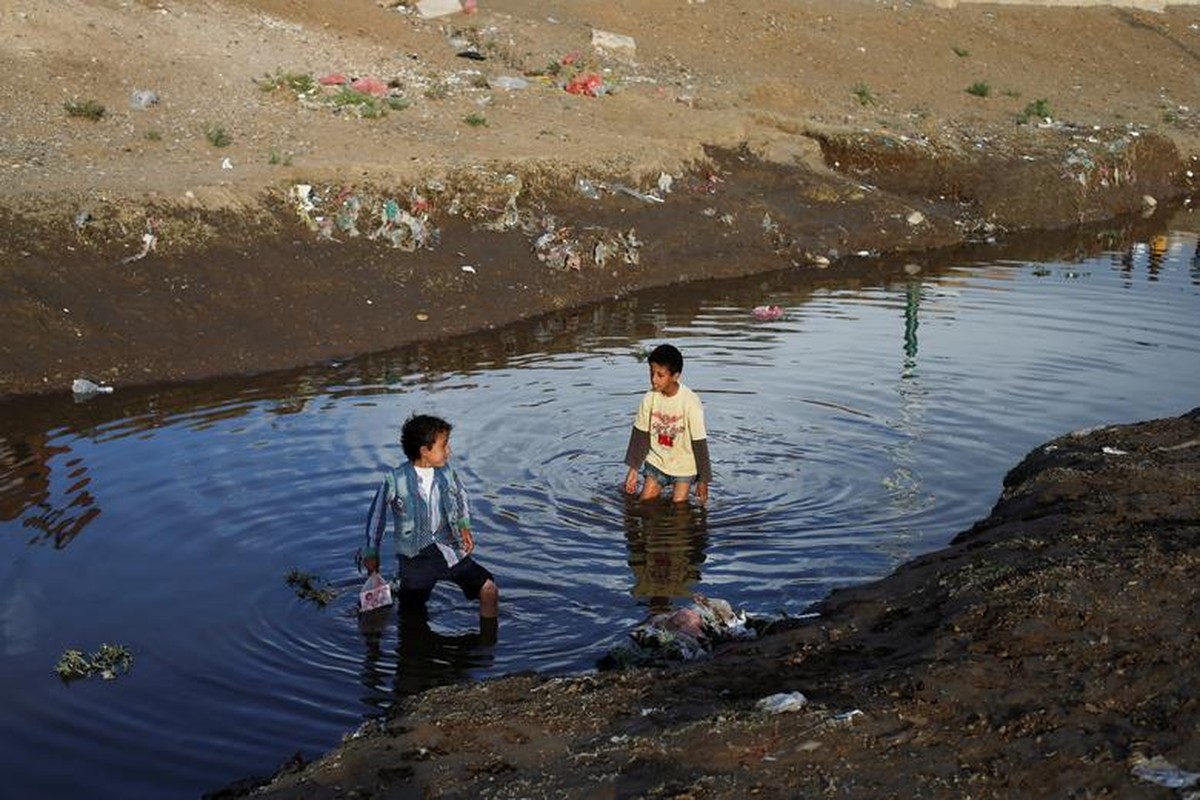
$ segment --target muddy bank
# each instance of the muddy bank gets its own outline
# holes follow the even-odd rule
[[[708,661],[665,669],[603,672],[568,678],[521,675],[476,684],[435,689],[400,703],[386,720],[366,725],[333,753],[309,765],[292,763],[268,784],[251,791],[253,780],[215,795],[287,798],[380,797],[850,797],[1172,796],[1162,782],[1200,769],[1200,710],[1193,684],[1200,644],[1199,541],[1200,408],[1179,417],[1072,433],[1037,448],[1006,476],[1001,497],[989,514],[945,548],[917,559],[878,582],[834,592],[815,608],[818,618],[790,623],[756,641],[726,646]],[[803,692],[809,705],[792,713],[770,714],[756,708],[757,700],[781,692]]]
[[[255,200],[236,207],[124,201],[82,203],[73,215],[42,208],[0,216],[0,246],[6,290],[0,297],[0,395],[66,391],[76,376],[124,387],[288,368],[481,330],[651,287],[786,269],[817,272],[881,258],[929,259],[965,244],[997,241],[1018,231],[1057,230],[1132,213],[1151,218],[1192,191],[1194,173],[1170,141],[1151,135],[1035,128],[978,152],[897,136],[815,134],[803,137],[820,157],[786,166],[748,150],[712,150],[686,170],[639,183],[628,175],[534,167],[458,172],[412,184],[292,183],[264,190]]]

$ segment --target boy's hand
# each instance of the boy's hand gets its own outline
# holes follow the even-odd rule
[[[631,468],[628,472],[625,482],[625,492],[630,495],[637,493],[637,481],[638,475],[637,471]]]
[[[360,549],[356,554],[356,561],[360,571],[365,568],[369,575],[379,572],[379,561],[377,549],[372,548],[364,552]]]
[[[475,544],[471,532],[468,528],[462,528],[460,531],[460,535],[464,557],[471,554],[475,548]]]
[[[702,505],[707,503],[709,493],[709,488],[707,483],[703,482],[698,482],[695,486],[695,493],[697,501]]]

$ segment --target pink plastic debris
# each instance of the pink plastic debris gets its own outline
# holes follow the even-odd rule
[[[757,306],[752,310],[752,314],[756,320],[763,321],[771,321],[779,319],[783,314],[783,309],[777,305],[764,305]]]
[[[387,83],[379,79],[372,77],[361,77],[354,80],[351,84],[351,88],[356,91],[378,97],[385,97],[388,93],[388,87]]]
[[[572,78],[565,88],[568,93],[579,95],[585,95],[594,97],[598,96],[598,91],[603,84],[603,80],[601,76],[595,73],[582,73]]]
[[[347,76],[341,73],[331,73],[317,79],[319,84],[327,86],[336,86],[343,85],[349,82]]]

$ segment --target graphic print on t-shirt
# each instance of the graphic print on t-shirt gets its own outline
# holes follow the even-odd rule
[[[673,447],[675,438],[684,431],[684,416],[680,414],[668,414],[655,409],[651,414],[651,434],[660,446]]]

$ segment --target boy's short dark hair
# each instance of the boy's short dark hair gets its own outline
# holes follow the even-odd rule
[[[683,368],[683,357],[680,351],[672,345],[668,344],[660,344],[652,350],[648,358],[649,364],[655,364],[666,367],[673,374],[678,374],[682,372]]]
[[[411,461],[417,461],[420,457],[422,447],[432,447],[441,433],[449,434],[452,429],[451,424],[437,416],[418,414],[413,414],[404,422],[401,433],[401,444],[406,457]]]

